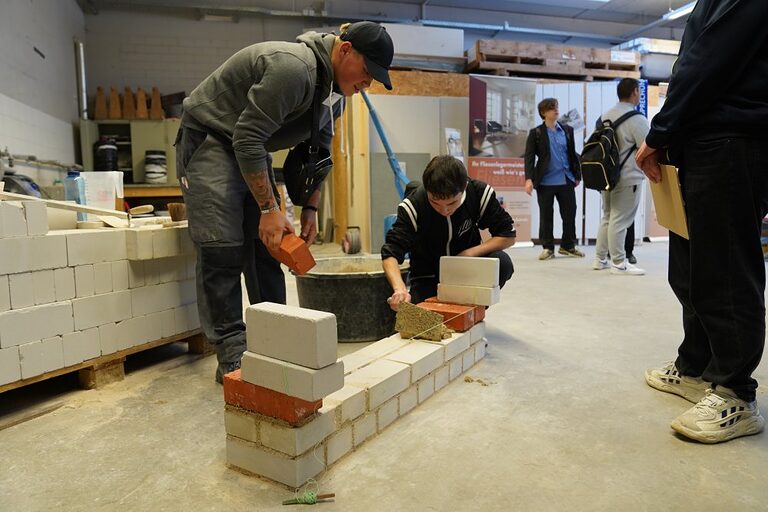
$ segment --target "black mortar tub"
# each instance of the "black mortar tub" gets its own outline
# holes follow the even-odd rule
[[[380,256],[345,256],[318,259],[314,268],[303,276],[296,276],[298,298],[300,307],[333,313],[336,317],[339,342],[354,342],[375,341],[394,334],[395,314],[388,305],[387,298],[391,296],[392,290],[382,269]],[[407,261],[400,267],[402,278],[406,280],[409,266]]]

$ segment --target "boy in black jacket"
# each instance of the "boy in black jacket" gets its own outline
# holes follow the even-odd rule
[[[395,311],[402,300],[416,304],[436,295],[439,278],[439,261],[441,256],[495,257],[500,260],[499,283],[502,287],[514,271],[511,259],[503,250],[514,245],[516,233],[513,220],[498,202],[492,187],[480,181],[469,179],[463,163],[452,156],[437,156],[430,161],[423,174],[423,184],[412,186],[406,198],[399,204],[397,220],[387,235],[386,242],[381,249],[383,269],[393,290],[390,305]],[[410,251],[410,294],[401,277],[399,266]],[[480,229],[489,229],[493,237],[482,243]]]

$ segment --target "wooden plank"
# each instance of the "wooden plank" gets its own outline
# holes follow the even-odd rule
[[[370,116],[363,99],[360,95],[355,95],[350,101],[352,119],[351,142],[349,146],[351,157],[352,172],[350,173],[351,187],[351,207],[349,224],[360,228],[361,247],[364,252],[370,252],[371,241],[370,200],[371,195],[369,174],[370,160],[369,152],[370,140],[369,136]]]
[[[346,108],[341,117],[337,121],[335,131],[339,136],[333,138],[333,156],[334,168],[331,174],[333,190],[333,220],[334,224],[333,237],[334,243],[341,243],[348,228],[349,208],[349,185],[347,159],[350,145],[349,129],[342,130],[342,125],[348,128],[348,112]],[[342,142],[344,150],[342,152]],[[344,138],[342,141],[342,133]]]
[[[124,190],[125,198],[161,197],[181,197],[182,195],[181,190],[179,186],[145,186],[141,185],[137,186],[125,185]]]
[[[468,97],[469,91],[469,78],[466,74],[452,73],[440,73],[420,71],[412,71],[390,70],[390,76],[393,87],[392,92],[376,81],[368,90],[368,94],[387,95],[430,96],[447,96]]]
[[[33,201],[44,202],[47,207],[64,210],[110,216],[126,219],[128,218],[128,213],[115,210],[106,209],[55,200],[43,199],[25,195],[6,192],[0,192],[0,199],[20,201]]]
[[[122,358],[79,370],[78,378],[80,385],[83,389],[92,389],[99,388],[111,383],[124,380],[125,376],[124,363],[126,358]]]

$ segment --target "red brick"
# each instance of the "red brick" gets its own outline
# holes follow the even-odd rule
[[[282,420],[292,425],[298,425],[311,416],[322,407],[322,399],[311,402],[287,395],[243,381],[241,377],[240,369],[224,375],[224,395],[225,403],[267,416]]]
[[[290,268],[295,273],[299,275],[303,275],[315,266],[315,261],[308,246],[304,240],[294,234],[285,234],[278,251],[270,251],[273,257]]]
[[[475,323],[475,306],[469,306],[426,301],[418,304],[418,306],[431,311],[438,313],[442,315],[446,326],[458,332],[464,332],[470,329]]]
[[[484,320],[486,312],[486,306],[476,305],[474,315],[474,324],[478,323]],[[431,303],[440,303],[436,295],[425,300],[424,302]],[[442,303],[445,304],[453,304],[451,303]]]

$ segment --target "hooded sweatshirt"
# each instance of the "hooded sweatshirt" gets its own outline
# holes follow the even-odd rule
[[[252,45],[237,52],[197,86],[183,102],[184,112],[182,121],[185,125],[216,135],[218,139],[231,143],[241,171],[245,173],[263,170],[267,167],[267,153],[290,148],[311,137],[312,107],[318,76],[322,78],[319,85],[322,99],[330,98],[333,91],[333,69],[331,63],[331,53],[336,35],[308,32],[299,36],[295,42],[265,42]],[[321,106],[320,127],[320,145],[329,150],[333,126],[331,107]],[[341,111],[340,101],[333,106],[333,116],[337,118]]]

